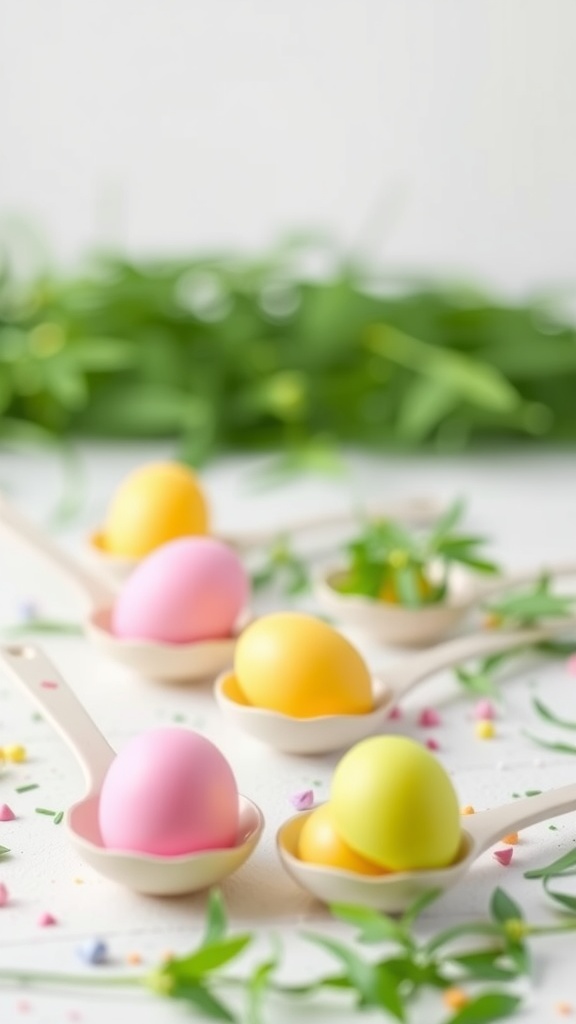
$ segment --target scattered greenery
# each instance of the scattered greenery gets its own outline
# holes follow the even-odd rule
[[[542,620],[568,618],[574,614],[575,596],[553,594],[552,582],[547,575],[543,575],[532,588],[508,595],[486,605],[486,623],[490,628],[509,629],[536,627]],[[477,661],[473,668],[458,667],[454,670],[457,680],[469,693],[498,699],[501,695],[497,677],[502,666],[522,655],[537,652],[557,657],[567,657],[575,652],[576,642],[549,639],[527,644],[521,644],[515,649],[491,655]]]
[[[429,531],[411,531],[391,519],[366,523],[361,533],[347,545],[348,562],[331,584],[343,594],[358,594],[379,600],[398,603],[411,608],[442,602],[446,597],[451,570],[456,563],[480,573],[495,573],[499,570],[495,563],[482,557],[478,550],[485,542],[484,538],[461,534],[455,530],[463,516],[464,504],[457,500]]]
[[[300,594],[308,590],[310,582],[308,564],[295,553],[288,536],[282,536],[273,542],[265,552],[263,562],[259,568],[251,574],[252,585],[257,590],[263,589],[273,585],[279,586],[284,594],[291,595]]]
[[[380,272],[321,236],[292,236],[263,255],[196,255],[180,258],[137,258],[111,253],[93,256],[71,272],[57,271],[47,261],[24,277],[20,267],[39,261],[5,233],[0,271],[0,411],[4,441],[31,440],[47,437],[178,438],[181,456],[196,464],[222,450],[289,448],[292,454],[326,451],[326,442],[372,448],[461,450],[473,443],[544,439],[575,441],[576,330],[560,309],[560,296],[535,295],[521,302],[507,301],[466,286]],[[324,272],[308,270],[312,262],[324,264]]]
[[[416,997],[429,990],[447,994],[457,986],[461,1006],[443,1020],[441,1024],[486,1024],[512,1016],[522,1003],[516,985],[531,974],[532,960],[528,940],[532,937],[576,930],[576,920],[545,926],[529,925],[520,906],[499,887],[492,894],[488,919],[455,925],[421,941],[417,934],[420,915],[440,894],[436,890],[424,894],[398,918],[363,907],[336,905],[330,909],[337,918],[356,929],[356,937],[351,944],[317,933],[303,933],[304,940],[322,948],[334,962],[334,971],[308,982],[292,984],[278,980],[282,949],[275,938],[271,954],[243,974],[228,974],[222,970],[240,958],[255,937],[253,933],[229,934],[227,917],[220,893],[210,892],[204,934],[197,948],[187,955],[169,959],[150,972],[138,975],[65,974],[1,968],[0,983],[146,989],[160,997],[186,1004],[195,1017],[227,1022],[239,1020],[226,991],[242,992],[246,1007],[241,1018],[251,1024],[265,1024],[269,998],[275,996],[293,1000],[295,1013],[301,1014],[301,998],[324,991],[341,994],[343,999],[352,1000],[357,1011],[380,1009],[386,1017],[408,1024]],[[383,947],[382,957],[362,955],[362,946]],[[527,877],[541,877],[532,871]]]
[[[542,879],[544,889],[550,898],[561,906],[563,910],[576,915],[576,896],[551,890],[550,886],[555,879],[568,877],[576,875],[576,850],[571,850],[544,867],[531,870],[525,873],[524,877],[528,879]]]

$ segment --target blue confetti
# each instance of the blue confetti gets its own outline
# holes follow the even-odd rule
[[[108,948],[106,942],[95,938],[87,940],[77,948],[77,954],[84,963],[95,965],[106,963],[108,960]]]

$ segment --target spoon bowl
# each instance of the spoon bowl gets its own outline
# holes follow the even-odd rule
[[[347,747],[381,729],[385,724],[393,707],[417,684],[445,669],[470,659],[521,648],[574,628],[576,619],[553,620],[537,628],[512,631],[487,631],[456,638],[421,652],[416,652],[383,669],[372,681],[374,706],[367,714],[347,715],[336,714],[309,718],[298,718],[248,704],[233,671],[224,672],[216,680],[214,690],[216,700],[223,714],[239,729],[280,751],[297,754],[314,754],[325,753]]]
[[[464,621],[474,607],[499,593],[536,582],[544,575],[551,577],[576,576],[576,563],[567,562],[505,575],[481,583],[468,574],[453,577],[446,599],[441,602],[411,607],[358,594],[343,594],[338,589],[338,584],[347,575],[343,569],[333,568],[317,573],[314,582],[314,594],[320,608],[335,619],[357,629],[373,642],[391,646],[418,648],[433,644],[456,630]]]
[[[236,842],[232,847],[202,851],[176,856],[159,856],[104,847],[99,825],[99,802],[102,783],[116,755],[76,697],[48,659],[37,647],[27,646],[0,647],[0,661],[71,747],[83,769],[87,785],[86,796],[70,808],[64,818],[68,837],[82,859],[100,874],[139,893],[164,896],[196,892],[218,882],[238,869],[249,857],[258,843],[264,827],[263,815],[257,805],[243,796],[239,796],[239,824]]]
[[[83,622],[84,632],[88,639],[109,658],[146,677],[166,682],[190,682],[213,678],[231,664],[238,636],[249,620],[249,613],[246,608],[240,615],[229,637],[176,644],[115,637],[111,627],[112,610],[117,596],[117,588],[78,562],[14,508],[0,496],[0,527],[26,544],[33,552],[42,556],[82,593],[90,609]]]
[[[506,833],[523,829],[533,824],[576,810],[576,783],[537,796],[514,800],[510,803],[469,816],[461,832],[461,843],[458,856],[454,863],[441,869],[397,872],[371,876],[302,861],[298,856],[299,837],[305,822],[313,811],[303,812],[288,819],[277,832],[276,843],[280,859],[285,869],[295,882],[324,903],[346,903],[365,906],[392,914],[401,913],[419,896],[426,891],[435,890],[443,891],[459,883],[470,869],[475,860]]]
[[[309,718],[298,718],[250,705],[244,697],[233,672],[225,672],[218,677],[215,684],[215,694],[216,700],[223,713],[235,726],[255,738],[285,753],[300,754],[317,754],[331,752],[351,745],[381,728],[387,719],[392,702],[392,694],[388,686],[377,679],[372,680],[374,704],[373,710],[365,714],[339,714],[318,716]]]

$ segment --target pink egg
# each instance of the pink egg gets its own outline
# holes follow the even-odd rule
[[[236,844],[239,825],[238,791],[232,770],[226,759],[212,742],[191,730],[174,728],[159,728],[140,735],[131,741],[120,751],[106,774],[99,801],[99,823],[104,847],[164,856],[175,856],[202,850],[228,848]]]
[[[156,549],[139,564],[124,585],[114,607],[112,617],[112,631],[120,638],[140,639],[177,644],[231,636],[235,622],[250,596],[248,576],[238,555],[222,542],[206,537],[185,537],[170,542]]]

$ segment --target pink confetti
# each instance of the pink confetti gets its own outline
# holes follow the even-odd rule
[[[569,657],[567,664],[567,669],[569,674],[576,677],[576,653]]]
[[[41,682],[41,687],[47,689],[57,689],[59,685],[56,681],[47,680]]]
[[[418,720],[418,725],[425,728],[438,726],[441,725],[441,717],[435,709],[427,708],[420,713]]]
[[[506,867],[509,866],[513,856],[513,847],[506,848],[508,849],[497,850],[493,852],[493,856],[501,865]]]
[[[388,717],[389,720],[398,720],[402,718],[402,711],[400,707],[396,706],[389,711]]]
[[[0,807],[0,822],[5,822],[15,820],[16,816],[10,807],[6,804],[2,804]]]
[[[438,751],[440,748],[439,744],[434,738],[430,738],[426,740],[426,746],[429,750],[434,751]]]
[[[479,720],[492,720],[496,718],[496,710],[494,705],[489,699],[481,699],[476,705],[474,709],[474,717]]]
[[[38,920],[38,925],[41,927],[45,927],[52,926],[57,924],[57,920],[51,913],[47,912],[43,912],[40,916]]]
[[[4,883],[0,883],[0,907],[6,906],[9,901],[9,895],[8,890]]]
[[[23,1013],[29,1013],[32,1008],[32,1004],[27,1000],[20,1000],[17,1004],[17,1008],[18,1012]]]
[[[291,795],[290,800],[295,809],[300,811],[309,809],[313,807],[315,798],[313,790],[306,790],[295,793]]]

